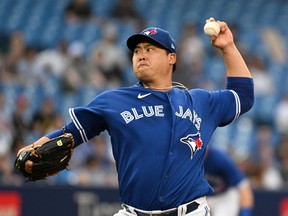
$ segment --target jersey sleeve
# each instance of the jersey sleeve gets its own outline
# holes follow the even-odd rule
[[[241,113],[241,103],[238,95],[235,91],[231,90],[221,90],[217,91],[211,92],[210,105],[211,109],[210,112],[212,113],[213,117],[217,124],[217,125],[221,127],[226,125],[230,123],[239,117]]]
[[[90,139],[97,135],[98,135],[107,128],[107,126],[105,116],[105,112],[107,105],[105,94],[101,94],[96,97],[85,107],[80,107],[70,108],[69,111],[70,116],[73,123],[81,136],[82,142],[86,142]]]
[[[253,83],[253,79],[234,77],[233,78],[229,77],[227,84],[227,89],[221,90],[212,91],[198,90],[191,92],[196,92],[193,98],[195,98],[193,103],[199,108],[197,109],[203,110],[208,117],[213,119],[216,126],[224,126],[230,123],[236,119],[242,114],[248,111],[252,108],[254,100]]]
[[[238,95],[233,91],[227,90],[208,91],[200,89],[190,91],[191,96],[192,94],[193,106],[197,113],[201,113],[201,116],[209,121],[209,124],[213,124],[217,127],[220,126],[224,126],[230,123],[235,119],[239,117],[241,110],[240,101]]]

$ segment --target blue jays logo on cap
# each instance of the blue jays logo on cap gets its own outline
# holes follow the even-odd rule
[[[147,42],[151,41],[155,42],[161,46],[165,49],[172,53],[176,53],[176,45],[175,41],[172,37],[169,32],[160,28],[152,27],[148,27],[150,28],[145,29],[140,33],[130,36],[127,41],[127,45],[130,50],[133,51],[137,44],[141,43],[142,42]]]
[[[148,31],[144,31],[143,34],[149,36],[147,35],[157,34],[157,29],[152,29]]]

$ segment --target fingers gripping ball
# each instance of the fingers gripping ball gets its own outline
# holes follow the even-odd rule
[[[19,170],[28,180],[34,181],[47,178],[46,177],[55,175],[64,169],[66,169],[72,156],[74,148],[74,139],[71,133],[66,133],[66,134],[50,140],[39,147],[39,146],[26,150],[19,155],[16,159],[15,164],[15,168]],[[25,164],[27,160],[31,160],[33,162],[32,169],[32,173],[27,173],[25,169]]]
[[[220,31],[220,27],[218,23],[215,21],[209,21],[205,24],[204,28],[204,32],[207,36],[212,37],[212,36],[216,36],[218,35]]]

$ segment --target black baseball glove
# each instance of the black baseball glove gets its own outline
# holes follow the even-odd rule
[[[70,160],[72,156],[74,148],[74,140],[72,134],[68,133],[65,134],[50,140],[42,145],[31,148],[32,149],[25,150],[18,155],[16,159],[14,164],[15,168],[19,170],[29,181],[34,181],[44,179],[49,176],[52,176],[67,168]],[[27,173],[25,170],[25,162],[30,159],[33,163],[32,168],[32,173]]]

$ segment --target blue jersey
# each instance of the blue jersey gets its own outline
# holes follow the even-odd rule
[[[161,92],[146,88],[138,83],[131,87],[115,89],[99,94],[85,107],[76,107],[69,110],[73,123],[65,129],[72,131],[76,127],[78,134],[74,133],[77,143],[85,142],[105,130],[109,132],[118,173],[120,200],[127,204],[143,210],[167,209],[175,207],[199,197],[207,195],[213,192],[209,184],[205,179],[203,166],[206,146],[212,134],[217,127],[226,125],[239,116],[241,110],[238,94],[232,90],[207,91],[199,89],[187,90],[175,88],[166,92]]]
[[[205,166],[205,175],[208,181],[213,188],[215,192],[213,193],[216,195],[224,192],[228,189],[232,187],[236,187],[239,186],[242,181],[246,179],[243,173],[232,158],[226,153],[212,147],[207,148],[207,153],[205,157],[204,168]]]

